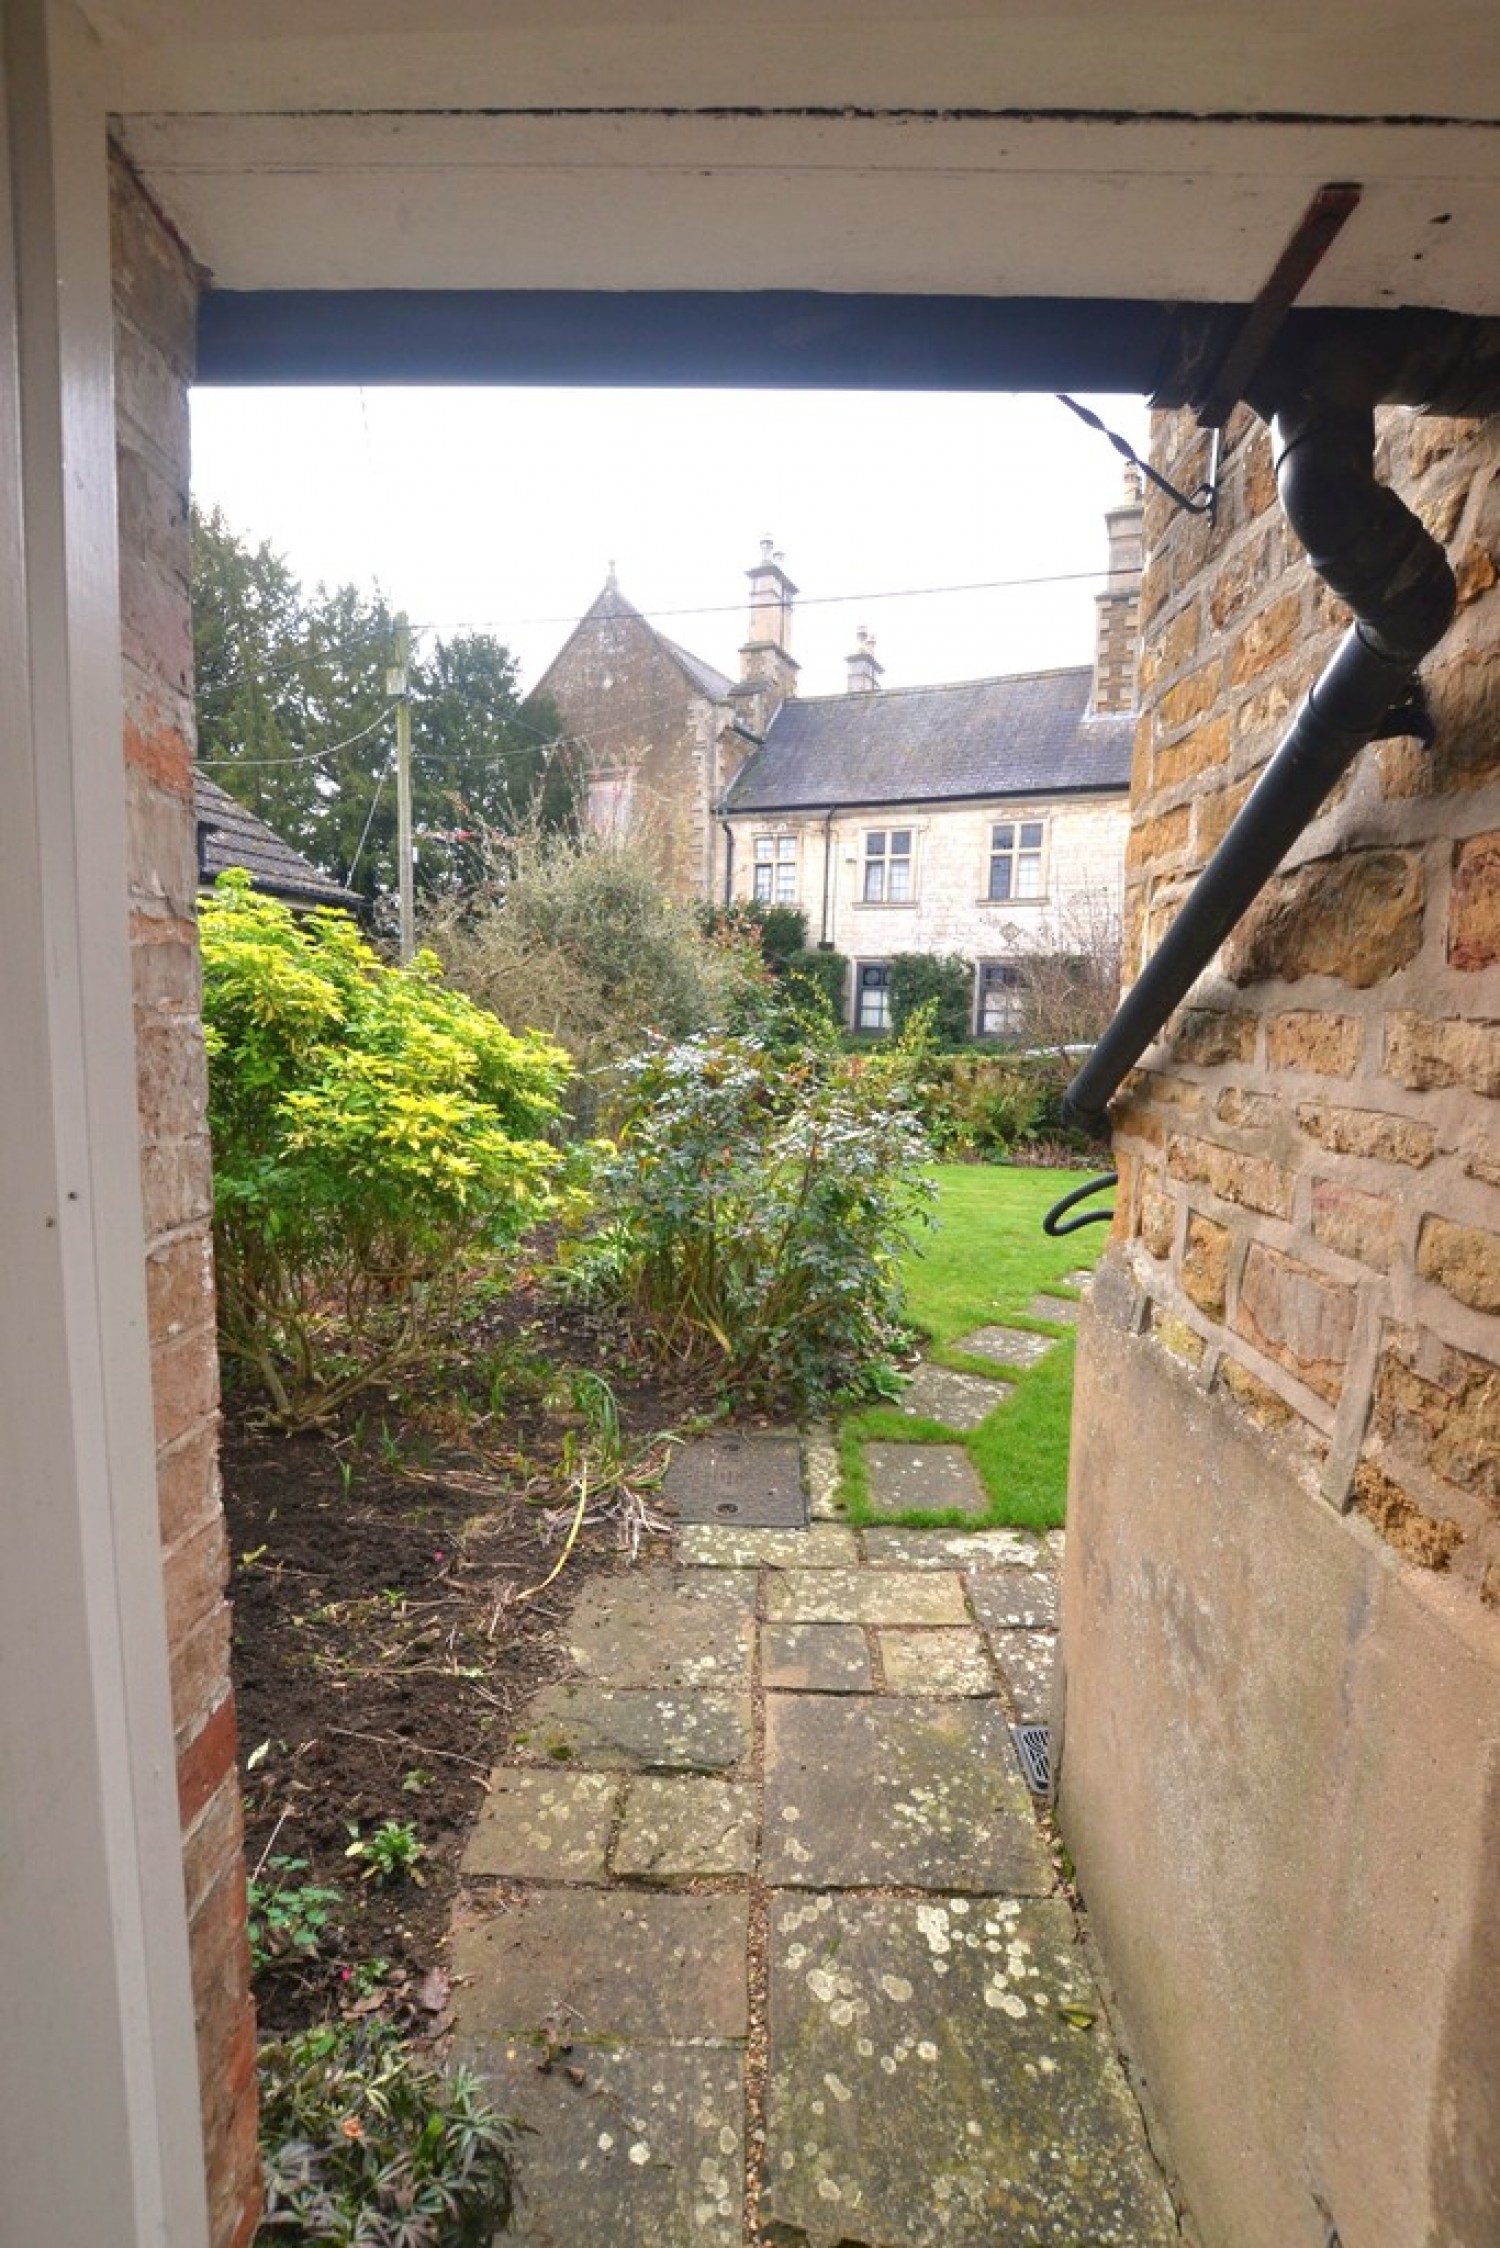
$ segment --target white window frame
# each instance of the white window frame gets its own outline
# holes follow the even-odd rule
[[[916,901],[916,829],[913,824],[904,827],[888,826],[864,830],[862,840],[860,890],[860,902],[867,905],[909,905]],[[892,847],[902,840],[907,848],[898,851]]]
[[[752,898],[757,902],[768,905],[796,905],[798,889],[798,841],[794,834],[767,834],[754,837],[752,868]]]
[[[1048,820],[1045,815],[990,820],[990,842],[985,896],[989,903],[1024,905],[1045,902],[1047,891]],[[999,869],[1005,868],[1007,888],[996,888]],[[1026,839],[1034,831],[1035,842]]]
[[[887,1034],[892,1027],[890,1009],[890,966],[888,961],[878,960],[856,961],[853,980],[853,1029]],[[877,996],[879,1013],[883,1019],[872,1023],[865,1020],[864,997],[868,989]],[[881,982],[866,984],[866,976],[881,978]]]
[[[1015,960],[982,960],[977,965],[976,998],[976,1037],[998,1040],[1017,1034],[1022,1025],[1019,1019],[992,1026],[987,1020],[986,987],[1015,995],[1009,1006],[1019,1018],[1028,981],[1024,964]]]

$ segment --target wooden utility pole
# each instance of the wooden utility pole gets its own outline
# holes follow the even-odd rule
[[[399,920],[399,957],[402,965],[410,964],[415,952],[414,881],[409,660],[411,632],[404,612],[395,619],[394,660],[387,673],[387,690],[395,701],[397,764],[397,857]]]

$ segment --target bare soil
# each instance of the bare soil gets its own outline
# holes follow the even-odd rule
[[[616,1338],[527,1313],[522,1298],[471,1337],[469,1361],[452,1366],[426,1395],[385,1398],[338,1429],[287,1436],[258,1428],[253,1404],[229,1402],[222,1459],[232,1559],[233,1655],[244,1784],[247,1868],[261,1890],[277,1886],[285,1903],[307,1885],[339,1891],[312,1954],[283,1939],[255,1977],[262,2035],[281,2033],[337,2014],[387,2013],[412,2029],[439,2030],[446,2014],[446,1933],[461,1855],[491,1768],[509,1743],[521,1704],[564,1664],[557,1629],[587,1573],[623,1565],[615,1523],[588,1521],[558,1579],[545,1590],[572,1514],[570,1471],[589,1432],[560,1367],[609,1364],[623,1457],[660,1465],[667,1453],[652,1441],[703,1403],[689,1390],[665,1391],[632,1369]],[[366,1877],[367,1863],[346,1853],[388,1821],[411,1825],[422,1849],[415,1877]]]

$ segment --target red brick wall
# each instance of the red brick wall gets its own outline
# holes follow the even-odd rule
[[[113,209],[123,665],[136,1026],[160,1509],[192,1963],[214,2248],[237,2248],[253,2235],[258,2208],[254,2013],[248,1985],[244,1869],[225,1587],[227,1556],[217,1469],[218,1385],[211,1240],[211,1178],[195,914],[196,842],[192,796],[194,730],[189,592],[187,387],[193,365],[197,283],[189,263],[123,166],[115,168]]]
[[[1403,739],[1368,750],[1223,951],[1118,1111],[1118,1147],[1126,1176],[1118,1232],[1163,1345],[1236,1401],[1329,1502],[1358,1510],[1413,1564],[1446,1570],[1486,1603],[1500,1602],[1500,577],[1500,429],[1391,413],[1381,431],[1381,469],[1450,549],[1460,585],[1460,618],[1426,671],[1440,736],[1430,753]],[[1142,683],[1127,891],[1128,964],[1137,968],[1220,837],[1347,619],[1306,566],[1276,507],[1267,433],[1243,415],[1233,423],[1219,524],[1175,515],[1159,493],[1148,499]],[[1161,416],[1155,438],[1160,465],[1179,486],[1203,474],[1207,441],[1186,416]]]

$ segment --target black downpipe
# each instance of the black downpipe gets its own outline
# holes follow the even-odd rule
[[[723,903],[726,910],[733,904],[734,858],[735,835],[730,821],[726,818],[721,820],[721,826],[725,839],[725,865],[723,887]]]
[[[1091,1132],[1102,1128],[1108,1103],[1366,743],[1410,688],[1418,665],[1445,633],[1456,606],[1455,583],[1443,549],[1398,497],[1374,479],[1374,417],[1368,407],[1339,405],[1306,393],[1277,400],[1272,428],[1279,490],[1285,512],[1320,577],[1356,612],[1354,623],[1306,697],[1281,744],[1152,957],[1063,1098],[1066,1121]]]

